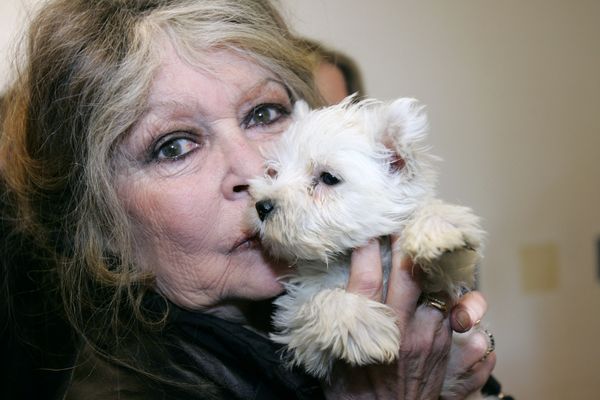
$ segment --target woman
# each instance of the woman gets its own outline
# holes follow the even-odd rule
[[[243,215],[248,205],[247,180],[263,170],[259,147],[278,136],[287,126],[292,103],[300,97],[318,106],[306,53],[293,45],[293,39],[274,8],[265,0],[56,0],[45,6],[31,25],[27,57],[18,77],[6,95],[0,156],[5,197],[5,221],[17,221],[5,227],[17,248],[5,257],[7,288],[19,290],[19,279],[26,274],[45,305],[55,299],[59,315],[65,315],[78,355],[56,397],[73,398],[348,398],[371,398],[438,399],[443,380],[468,375],[466,386],[458,388],[455,398],[462,398],[482,386],[494,365],[494,354],[485,357],[488,346],[484,336],[476,335],[459,351],[450,353],[450,330],[467,331],[484,315],[486,303],[478,293],[469,294],[447,315],[418,301],[420,294],[410,263],[395,257],[387,303],[396,310],[404,340],[397,364],[354,369],[340,364],[333,381],[320,383],[281,365],[277,348],[266,337],[270,300],[283,291],[279,279],[288,268],[265,257],[258,242],[244,231]],[[354,252],[349,290],[381,301],[382,285],[377,247],[371,245]],[[32,303],[13,301],[17,310]]]

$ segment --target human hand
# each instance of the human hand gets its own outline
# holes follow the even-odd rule
[[[456,332],[452,346],[444,385],[446,389],[440,398],[447,400],[459,400],[479,392],[488,379],[496,363],[496,356],[493,351],[493,345],[489,332],[482,328],[479,323],[487,310],[487,304],[481,293],[474,291],[464,295],[452,309],[450,319],[452,328]]]
[[[451,352],[452,330],[463,332],[469,330],[485,311],[485,302],[480,294],[473,294],[462,299],[452,310],[449,317],[433,307],[418,303],[421,293],[415,274],[416,269],[411,261],[394,254],[392,258],[392,265],[385,304],[392,308],[397,316],[397,324],[401,334],[401,345],[397,360],[392,364],[355,367],[340,363],[334,369],[332,379],[325,387],[326,397],[333,399],[439,399],[445,382],[454,382],[454,377],[463,378],[464,385],[457,389],[449,399],[460,399],[483,385],[493,366],[493,355],[471,372],[470,370],[482,356],[477,345],[465,339],[465,345]],[[365,296],[372,300],[383,301],[383,279],[378,241],[374,241],[368,245],[352,252],[351,271],[347,291]]]
[[[362,367],[353,367],[340,363],[334,369],[330,384],[325,389],[327,397],[333,399],[439,399],[449,357],[452,332],[449,319],[438,310],[418,303],[421,291],[413,275],[413,263],[395,254],[392,258],[392,267],[390,273],[385,304],[392,308],[396,314],[398,328],[401,333],[401,346],[396,361],[388,365],[374,365]],[[362,295],[376,301],[383,301],[383,280],[379,245],[376,240],[368,245],[352,252],[351,271],[347,291]]]

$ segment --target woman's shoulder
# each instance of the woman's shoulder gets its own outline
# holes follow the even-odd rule
[[[183,386],[179,389],[176,382],[162,382],[156,377],[151,377],[151,371],[137,371],[122,365],[101,355],[88,346],[84,346],[80,352],[76,363],[73,369],[72,377],[65,396],[65,400],[106,400],[110,399],[135,400],[201,399],[214,400],[227,398],[219,395],[218,387],[209,381],[197,382],[197,386],[192,392],[188,386],[187,394]]]
[[[287,365],[282,346],[273,342],[266,336],[244,326],[209,314],[179,309],[175,309],[170,320],[169,338],[169,353],[179,365],[186,365],[193,374],[199,374],[214,382],[228,394],[228,398],[248,399],[306,399],[317,400],[323,398],[322,390],[318,381],[302,372]]]
[[[70,400],[83,399],[179,399],[207,400],[218,399],[319,399],[323,397],[319,382],[298,371],[290,369],[282,362],[281,348],[266,337],[235,323],[211,315],[178,309],[174,309],[165,327],[154,336],[143,337],[132,341],[120,350],[120,358],[128,362],[121,363],[117,354],[107,358],[88,346],[83,347],[76,362],[66,399]]]
[[[31,236],[18,226],[18,216],[4,181],[0,175],[0,353],[2,357],[2,363],[0,367],[0,398],[43,398],[48,399],[61,398],[65,383],[69,379],[71,367],[77,351],[77,340],[61,309],[58,286],[50,269],[48,257]]]

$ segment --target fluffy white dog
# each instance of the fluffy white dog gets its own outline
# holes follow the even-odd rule
[[[294,267],[285,285],[288,292],[276,301],[274,341],[287,345],[292,363],[303,366],[312,375],[323,378],[329,376],[335,360],[341,359],[353,365],[391,362],[397,357],[401,340],[393,311],[384,304],[345,291],[349,275],[349,256],[351,249],[365,245],[371,238],[385,238],[392,234],[400,235],[400,251],[414,260],[426,274],[424,292],[447,292],[453,299],[472,286],[482,236],[477,217],[467,208],[444,203],[434,197],[435,174],[432,165],[433,158],[423,144],[428,123],[422,106],[414,99],[402,98],[389,103],[366,100],[355,104],[349,97],[342,104],[311,111],[304,102],[298,101],[294,108],[292,124],[273,148],[266,149],[267,162],[265,176],[251,181],[250,192],[256,202],[251,214],[251,224],[258,232],[263,245],[272,255],[287,261]],[[390,262],[389,240],[381,239],[387,278]]]

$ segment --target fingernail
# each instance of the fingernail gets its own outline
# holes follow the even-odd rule
[[[463,332],[466,332],[471,323],[471,320],[469,314],[464,310],[460,310],[456,312],[455,317],[455,322],[459,325]]]

